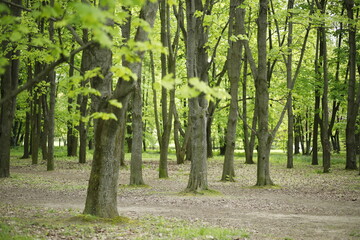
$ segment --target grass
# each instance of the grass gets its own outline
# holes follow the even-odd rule
[[[0,239],[7,240],[30,240],[34,238],[28,237],[30,236],[14,234],[15,231],[14,228],[6,224],[0,223]]]
[[[105,218],[100,218],[89,215],[80,214],[71,210],[67,211],[55,211],[38,207],[25,207],[20,210],[15,207],[7,206],[0,206],[0,213],[5,209],[13,211],[22,211],[23,215],[22,218],[6,216],[0,217],[1,222],[0,227],[0,239],[9,240],[54,239],[114,239],[118,238],[129,239],[172,239],[176,240],[185,239],[236,239],[248,237],[250,235],[242,229],[226,228],[215,226],[210,226],[200,221],[189,222],[175,218],[168,218],[156,216],[146,216],[138,220],[132,220],[126,217],[118,217],[109,219]]]
[[[245,231],[240,229],[230,228],[226,228],[213,226],[209,226],[205,223],[200,222],[196,221],[190,222],[185,221],[174,218],[154,217],[146,217],[143,227],[148,230],[140,236],[135,238],[136,239],[175,239],[221,239],[225,240],[245,238],[249,237],[249,234]]]

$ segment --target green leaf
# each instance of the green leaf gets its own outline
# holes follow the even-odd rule
[[[101,72],[101,68],[99,67],[97,67],[91,70],[86,71],[84,77],[84,79],[90,79],[96,77],[104,78],[104,77]]]
[[[168,74],[162,79],[161,84],[162,86],[168,90],[170,90],[174,89],[175,85],[175,79],[173,78],[173,74],[171,73],[169,74]]]
[[[122,108],[123,107],[121,102],[119,102],[115,99],[111,99],[110,101],[109,99],[109,103],[114,106],[118,108]]]
[[[116,66],[113,66],[111,69],[115,77],[123,79],[127,81],[130,81],[132,79],[136,81],[137,79],[137,75],[132,72],[131,69],[128,68],[120,65]]]
[[[117,118],[114,113],[97,112],[96,112],[92,114],[91,117],[95,119],[99,119],[106,120],[112,119],[117,121]]]
[[[18,41],[22,38],[22,34],[18,31],[14,31],[14,33],[13,31],[10,37],[10,40],[14,42]]]

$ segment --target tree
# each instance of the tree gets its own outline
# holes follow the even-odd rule
[[[203,20],[210,6],[211,1],[208,0],[203,6],[202,0],[186,0],[187,37],[186,53],[187,67],[187,76],[189,80],[189,84],[191,84],[190,80],[194,78],[198,78],[200,82],[206,85],[208,84],[208,70],[207,66],[208,62],[208,57],[206,52],[207,32],[203,24]],[[187,187],[185,191],[195,192],[208,189],[207,174],[207,158],[206,135],[206,113],[208,106],[208,101],[206,98],[204,93],[202,93],[196,97],[189,99],[189,114],[191,121],[191,167],[189,179]],[[202,16],[197,16],[200,12]]]
[[[291,89],[292,79],[292,58],[293,30],[292,15],[291,10],[293,9],[294,1],[295,0],[289,0],[288,3],[288,11],[290,11],[288,21],[288,36],[287,40],[288,54],[286,61],[286,66],[287,86],[290,90]],[[294,129],[294,124],[293,105],[292,101],[293,97],[291,91],[290,93],[287,112],[288,114],[288,127],[287,132],[288,130],[287,152],[287,168],[293,168],[293,161]]]
[[[135,79],[131,77],[130,81],[120,78],[117,80],[115,91],[110,91],[98,89],[102,94],[98,107],[97,112],[103,112],[115,115],[117,120],[113,119],[104,120],[99,118],[95,130],[95,148],[86,201],[84,212],[86,214],[90,214],[102,217],[114,217],[118,215],[117,206],[117,192],[119,169],[120,163],[118,159],[121,150],[119,147],[122,134],[120,124],[125,124],[125,114],[121,113],[126,110],[130,95],[135,86]],[[111,49],[97,45],[92,51],[97,59],[103,59],[100,62],[104,78],[99,78],[96,80],[100,81],[96,86],[102,86],[107,85],[105,81],[110,81],[111,73],[109,72],[112,61]],[[140,18],[147,22],[152,26],[154,22],[157,10],[157,2],[147,2],[143,7],[140,14]],[[130,76],[141,76],[141,61],[144,51],[137,52],[140,61],[129,63],[129,69],[133,72]],[[148,33],[143,28],[138,27],[135,37],[135,42],[145,42],[148,38]],[[109,100],[115,100],[121,104],[123,108],[119,108],[109,103]]]
[[[360,96],[360,89],[356,90],[356,55],[357,57],[356,48],[356,27],[354,21],[354,0],[345,0],[344,4],[346,8],[349,21],[348,27],[348,31],[349,57],[348,55],[349,63],[349,73],[348,86],[347,109],[346,137],[346,169],[357,169],[356,161],[356,157],[357,145],[355,136],[356,132],[356,122],[359,110]]]
[[[258,142],[257,174],[257,181],[256,185],[260,186],[269,185],[273,185],[270,175],[269,159],[270,153],[271,141],[272,141],[268,126],[269,122],[269,113],[268,109],[269,99],[267,76],[267,45],[266,41],[267,37],[267,8],[268,0],[260,0],[259,3],[258,28],[257,33],[258,31],[257,43],[258,41],[258,66],[257,79],[255,80],[256,94],[256,99],[258,106],[258,130],[257,134]]]
[[[319,77],[321,76],[323,81],[323,85],[321,102],[322,108],[321,131],[321,140],[323,151],[323,169],[324,173],[330,172],[330,167],[331,147],[329,139],[329,120],[328,99],[329,79],[328,72],[328,68],[327,45],[327,40],[326,36],[325,23],[322,23],[318,30],[319,32],[319,58],[320,56],[319,62],[321,69]],[[323,15],[326,9],[326,0],[317,1],[317,6]]]
[[[170,104],[168,104],[168,91],[163,85],[161,92],[162,126],[163,126],[162,131],[159,129],[160,132],[159,137],[160,154],[159,175],[160,178],[168,178],[168,166],[167,168],[168,151],[174,111],[175,105],[175,88],[170,90]],[[161,39],[162,45],[168,49],[168,56],[164,53],[161,54],[161,68],[162,72],[161,75],[163,79],[169,76],[175,77],[175,66],[176,62],[175,60],[176,54],[174,54],[174,49],[177,48],[178,39],[178,33],[175,39],[177,42],[175,44],[171,44],[170,23],[170,7],[167,1],[163,0],[160,0],[160,9],[161,31]]]
[[[228,119],[226,137],[225,136],[226,146],[225,155],[223,167],[223,171],[221,181],[234,181],[235,174],[234,167],[234,156],[236,136],[236,130],[238,114],[238,93],[240,74],[242,54],[242,41],[236,37],[234,41],[234,36],[238,36],[245,31],[241,31],[242,24],[238,23],[241,21],[244,21],[245,10],[240,7],[243,1],[239,0],[230,0],[230,11],[229,16],[230,20],[229,27],[229,46],[227,60],[228,72],[227,70],[230,83],[230,93],[231,97],[230,108]]]
[[[0,115],[0,178],[10,177],[10,148],[11,130],[15,112],[16,98],[15,96],[9,96],[9,99],[1,104]],[[10,92],[17,88],[19,80],[19,61],[18,57],[20,53],[16,48],[16,44],[9,41],[3,41],[1,44],[2,49],[1,49],[5,56],[7,61],[7,65],[3,74],[1,74],[1,97],[2,99],[6,97],[12,93]],[[14,26],[19,23],[17,17],[21,16],[21,9],[17,7],[13,6],[9,6],[10,11],[10,15],[14,17],[12,22],[5,31],[10,31]],[[21,0],[13,0],[11,3],[21,6]]]

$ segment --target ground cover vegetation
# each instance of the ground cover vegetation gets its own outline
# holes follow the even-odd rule
[[[253,184],[259,187],[277,187],[279,183],[272,174],[271,161],[281,161],[284,172],[302,166],[293,160],[300,155],[311,158],[311,166],[321,165],[321,172],[343,174],[334,168],[339,160],[347,174],[359,175],[358,160],[360,150],[359,111],[360,102],[359,17],[359,1],[291,0],[231,0],[227,1],[205,0],[68,1],[58,0],[0,0],[0,53],[0,178],[11,178],[12,165],[18,164],[12,155],[11,149],[22,145],[21,159],[30,159],[34,169],[44,161],[49,172],[65,166],[60,161],[65,161],[68,168],[75,167],[84,171],[88,169],[57,158],[55,145],[66,145],[67,160],[88,166],[91,162],[89,181],[83,185],[70,187],[86,190],[83,214],[106,219],[119,217],[119,195],[118,183],[124,174],[119,170],[123,166],[129,166],[128,185],[151,186],[144,178],[146,153],[159,150],[157,162],[158,179],[165,180],[171,177],[169,155],[175,153],[177,165],[191,163],[187,173],[187,183],[180,192],[190,196],[214,192],[208,183],[213,177],[210,167],[213,157],[220,155],[222,159],[220,180],[224,182],[235,182],[245,178],[236,165],[238,151],[244,151],[244,162],[249,165],[256,163]],[[276,148],[287,153],[285,161],[272,158],[270,152]],[[61,184],[48,180],[48,184],[56,189]],[[125,156],[131,156],[127,162]]]

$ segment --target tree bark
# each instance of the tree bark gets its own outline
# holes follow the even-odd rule
[[[54,153],[55,121],[55,115],[56,93],[56,74],[54,69],[49,73],[48,78],[48,82],[50,83],[49,96],[49,100],[48,121],[48,133],[47,131],[48,137],[48,141],[47,148],[48,146],[47,157],[47,171],[52,171],[55,169],[54,162]],[[53,20],[50,20],[49,25],[49,35],[50,39],[54,44],[54,24]],[[50,0],[50,7],[54,7],[54,0]]]
[[[77,156],[77,147],[78,141],[75,130],[75,127],[72,119],[69,119],[67,123],[67,156]],[[75,56],[71,56],[70,59],[69,73],[69,77],[73,77],[74,75],[74,70]],[[74,100],[73,98],[68,97],[68,112],[70,116],[73,114],[73,110],[74,108],[73,104]],[[73,90],[73,87],[70,88]]]
[[[329,119],[328,96],[328,88],[329,88],[328,69],[327,50],[326,33],[325,26],[321,26],[319,30],[320,42],[320,63],[322,67],[323,88],[321,101],[322,105],[322,109],[321,132],[321,140],[323,152],[323,172],[327,174],[330,170],[331,162],[330,163],[331,153],[331,148],[329,136]],[[326,0],[321,0],[319,7],[323,14],[325,13],[326,5]]]
[[[189,179],[187,187],[185,191],[196,192],[208,189],[207,174],[207,156],[206,133],[206,114],[208,106],[208,102],[203,94],[201,94],[197,97],[189,99],[189,114],[191,121],[191,167]],[[208,84],[208,57],[206,52],[205,45],[207,42],[207,33],[203,24],[203,18],[195,17],[195,12],[199,11],[206,15],[202,1],[203,0],[186,0],[187,30],[187,49],[186,53],[187,59],[187,75],[188,79],[196,77],[201,81]]]
[[[135,84],[134,80],[126,81],[123,79],[118,79],[115,90],[109,93],[104,88],[98,89],[102,94],[99,103],[97,111],[101,112],[114,113],[118,120],[105,120],[99,119],[95,131],[95,147],[91,173],[90,176],[84,213],[95,215],[101,217],[114,217],[118,215],[117,206],[117,193],[118,179],[120,163],[118,158],[121,150],[120,145],[122,133],[119,131],[122,129],[120,123],[125,123],[125,114],[122,114],[122,111],[126,111],[131,91],[133,90]],[[110,49],[104,48],[92,49],[95,57],[103,60],[97,62],[102,63],[102,72],[105,77],[97,80],[101,82],[96,86],[107,86],[106,81],[111,81],[112,76],[109,71],[112,61],[112,55]],[[148,22],[152,27],[154,22],[157,10],[157,3],[147,2],[143,7],[140,13],[140,18]],[[135,41],[146,41],[149,33],[138,27],[135,37]],[[133,73],[140,77],[141,62],[133,62],[129,66]],[[124,106],[120,109],[113,106],[108,103],[108,99],[115,99]],[[143,58],[144,52],[138,52],[139,58]]]
[[[10,177],[10,145],[12,124],[14,119],[16,102],[16,97],[11,97],[8,101],[1,104],[0,121],[0,178]],[[19,61],[18,57],[21,53],[14,48],[16,47],[11,47],[7,41],[2,42],[3,51],[8,53],[4,56],[8,59],[8,64],[5,69],[5,73],[0,77],[1,83],[1,98],[5,97],[13,90],[17,89],[18,84],[19,80]],[[10,6],[11,12],[13,16],[17,17],[21,15],[21,10]],[[13,0],[12,2],[16,4],[21,5],[21,0]]]
[[[234,156],[236,137],[236,130],[238,115],[238,93],[240,74],[242,54],[242,44],[240,39],[235,41],[231,40],[231,36],[238,36],[241,32],[241,27],[242,25],[238,23],[244,20],[245,11],[239,6],[244,2],[241,0],[230,0],[230,11],[229,15],[230,19],[229,28],[229,41],[228,39],[229,46],[227,60],[228,72],[227,70],[230,83],[230,96],[231,94],[230,109],[228,119],[227,127],[227,131],[225,139],[226,143],[226,147],[223,168],[222,176],[221,181],[229,181],[233,182],[235,177],[234,162]]]
[[[288,9],[290,16],[289,14],[288,21],[288,32],[287,45],[288,49],[286,62],[287,84],[288,89],[291,89],[292,85],[292,53],[293,31],[292,14],[291,10],[293,9],[294,1],[295,0],[289,0],[288,3]],[[293,110],[292,97],[292,93],[290,92],[289,100],[288,103],[287,107],[288,117],[288,127],[287,132],[288,130],[287,147],[287,168],[293,168],[293,157],[294,151],[293,153],[294,137],[294,119]]]
[[[320,89],[321,89],[319,81],[317,76],[315,79],[315,91],[314,89],[315,95],[314,118],[313,126],[313,130],[312,159],[312,165],[318,165],[318,144],[319,128],[321,120],[320,117],[320,100],[321,102],[320,93]],[[315,65],[315,72],[316,76],[320,75],[319,62],[320,36],[319,31],[317,31],[316,49],[315,60],[314,67]]]
[[[140,71],[133,95],[132,125],[133,132],[132,143],[131,161],[130,166],[130,185],[145,185],[142,175],[142,147],[143,133],[142,110],[142,103],[141,80],[141,69]]]
[[[267,72],[267,49],[266,44],[267,34],[267,8],[268,0],[259,0],[259,14],[257,22],[258,22],[258,35],[257,39],[258,43],[258,70],[257,79],[255,80],[256,94],[256,99],[258,106],[258,124],[259,128],[257,133],[258,143],[257,173],[257,186],[274,185],[270,177],[269,159],[270,155],[271,140],[271,136],[269,132],[268,124],[269,116],[268,106],[269,102],[269,98]]]
[[[348,26],[349,38],[348,36],[349,52],[349,57],[348,55],[349,63],[349,73],[348,86],[347,109],[346,137],[346,169],[357,169],[356,158],[356,146],[357,146],[355,137],[356,131],[356,121],[359,109],[356,98],[356,91],[360,91],[360,90],[357,90],[356,77],[356,26],[351,23],[354,21],[354,14],[353,10],[354,6],[354,0],[345,0],[344,2],[347,12],[348,18],[350,22]]]

